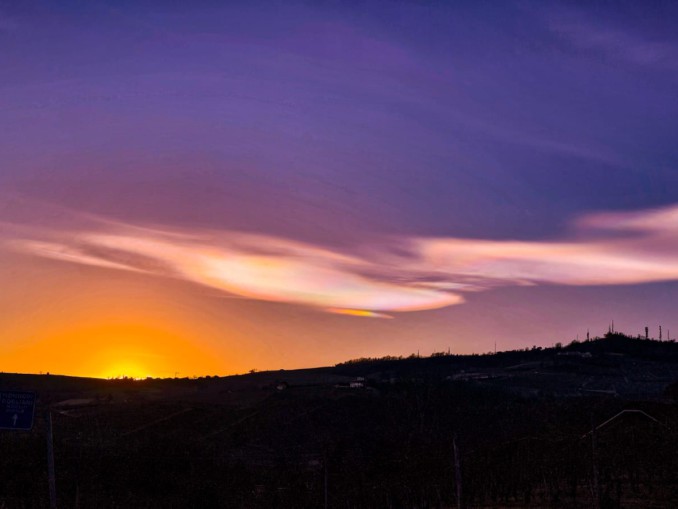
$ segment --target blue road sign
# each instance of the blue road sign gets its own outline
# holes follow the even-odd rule
[[[0,429],[27,430],[32,429],[33,424],[36,396],[34,392],[0,391]]]

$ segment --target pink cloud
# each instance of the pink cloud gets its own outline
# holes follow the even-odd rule
[[[49,231],[10,229],[13,236],[5,244],[16,250],[48,258],[113,270],[126,270],[182,279],[240,297],[302,305],[351,316],[390,317],[383,312],[404,312],[439,308],[464,303],[464,292],[488,290],[496,286],[548,284],[573,285],[618,285],[678,280],[678,205],[660,209],[632,212],[590,214],[575,221],[578,232],[587,234],[580,239],[548,242],[406,237],[389,239],[387,244],[370,246],[369,255],[354,254],[272,236],[226,231],[185,232],[168,229],[150,229],[103,221],[95,228],[78,231]],[[394,254],[389,248],[396,243],[407,247],[403,254]]]

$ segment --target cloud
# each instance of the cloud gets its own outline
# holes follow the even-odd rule
[[[576,224],[581,228],[591,228],[612,230],[643,233],[664,234],[671,236],[678,234],[678,206],[632,212],[616,213],[602,213],[592,214],[582,217]]]
[[[501,241],[441,238],[433,239],[421,239],[417,240],[419,263],[429,271],[434,271],[454,277],[474,277],[476,285],[487,288],[498,285],[522,284],[603,285],[633,284],[678,280],[678,205],[663,208],[630,212],[615,212],[591,214],[581,217],[574,222],[575,229],[582,239],[577,240],[541,242],[535,241]]]
[[[455,294],[410,284],[397,283],[365,277],[359,273],[370,264],[364,260],[314,246],[269,236],[228,232],[206,233],[200,238],[164,233],[153,230],[117,227],[117,231],[104,233],[96,232],[72,232],[56,236],[59,240],[13,240],[9,244],[15,249],[44,257],[75,263],[179,278],[243,297],[266,301],[294,303],[322,308],[337,313],[359,316],[386,317],[376,311],[410,311],[443,307],[462,302],[462,297]]]
[[[326,311],[337,314],[341,314],[351,316],[379,318],[391,319],[394,317],[388,314],[373,312],[375,311],[338,308],[327,308]]]
[[[594,23],[576,12],[569,12],[549,22],[549,28],[557,36],[566,41],[575,49],[597,53],[609,59],[639,66],[677,70],[678,47],[675,42],[660,40],[651,40],[636,33],[611,26]]]
[[[678,205],[653,210],[591,214],[574,221],[577,239],[557,241],[517,241],[452,238],[408,237],[392,238],[345,252],[268,235],[223,231],[188,232],[141,228],[103,220],[98,228],[79,231],[47,231],[27,230],[22,239],[17,228],[10,230],[15,236],[5,243],[16,250],[52,259],[109,269],[132,271],[159,276],[178,278],[245,298],[302,305],[349,316],[389,318],[391,313],[434,309],[464,303],[464,293],[488,290],[497,286],[550,284],[571,285],[616,285],[678,280]]]

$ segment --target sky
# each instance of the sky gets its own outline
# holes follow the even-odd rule
[[[678,335],[674,303],[678,293],[678,7],[675,2],[356,2],[247,1],[241,2],[0,1],[0,371],[115,377],[223,375],[248,371],[330,365],[352,358],[444,351],[467,353],[550,345],[605,333],[612,321],[623,332]]]

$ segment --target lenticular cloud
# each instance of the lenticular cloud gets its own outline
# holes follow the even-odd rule
[[[360,272],[369,267],[369,263],[361,259],[308,245],[268,236],[223,232],[209,234],[200,239],[131,228],[123,231],[105,233],[85,232],[57,235],[61,240],[16,240],[12,243],[15,248],[49,258],[112,269],[121,269],[180,278],[243,297],[269,301],[294,303],[322,308],[332,312],[356,316],[389,317],[375,311],[411,311],[444,307],[462,302],[462,296],[412,284],[406,284],[364,276]]]
[[[445,237],[435,238],[405,237],[388,239],[388,245],[401,244],[407,248],[397,255],[377,241],[369,248],[370,256],[336,250],[266,235],[256,235],[225,231],[189,232],[148,229],[108,222],[83,231],[25,231],[15,228],[7,244],[15,249],[48,258],[114,270],[125,270],[182,279],[245,298],[305,305],[349,316],[389,318],[388,312],[403,312],[439,308],[462,303],[464,292],[486,290],[498,286],[527,284],[598,285],[634,284],[678,279],[678,206],[646,211],[594,214],[582,217],[574,223],[579,239],[547,242],[483,240]]]

